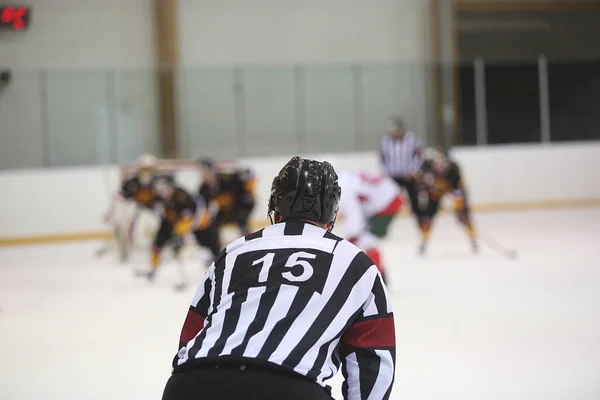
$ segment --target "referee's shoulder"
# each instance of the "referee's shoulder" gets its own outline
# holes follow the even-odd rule
[[[405,137],[409,140],[414,141],[418,141],[419,139],[419,138],[415,133],[411,131],[407,131],[405,135]]]

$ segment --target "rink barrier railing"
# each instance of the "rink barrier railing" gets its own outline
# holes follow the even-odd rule
[[[511,212],[552,210],[571,209],[579,209],[600,208],[600,199],[574,199],[572,200],[542,201],[480,204],[472,206],[472,210],[476,213],[486,213]],[[85,241],[92,241],[107,240],[112,237],[112,233],[106,229],[105,231],[85,232],[79,232],[64,234],[35,235],[18,237],[0,237],[0,247],[27,245],[52,244]],[[253,231],[260,229],[270,224],[267,219],[253,219],[250,224]],[[397,215],[402,218],[406,218],[410,217],[410,211],[407,206]],[[447,209],[441,209],[441,213],[445,214],[452,213],[452,210]]]

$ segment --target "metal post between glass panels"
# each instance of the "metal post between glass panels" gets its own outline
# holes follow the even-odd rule
[[[545,55],[540,55],[538,58],[539,93],[541,138],[541,143],[549,143],[551,139],[550,104],[549,91],[548,63]]]
[[[487,116],[486,91],[485,68],[485,60],[481,57],[476,57],[474,60],[475,107],[476,131],[477,145],[485,145],[488,143]]]
[[[245,92],[244,71],[240,68],[234,68],[234,96],[236,129],[237,155],[242,157],[247,155],[247,132],[248,132],[246,124],[246,99]]]
[[[43,70],[40,73],[40,77],[39,81],[40,85],[40,104],[41,116],[40,120],[42,151],[42,166],[47,168],[51,167],[49,127],[49,109],[48,86],[48,76],[47,71]]]
[[[108,147],[108,163],[118,163],[119,159],[118,155],[119,151],[118,142],[118,125],[117,110],[118,106],[117,102],[116,85],[116,72],[113,70],[108,70],[106,78],[107,88],[106,97],[107,107]]]
[[[364,88],[362,74],[362,68],[359,64],[352,67],[353,87],[353,110],[354,140],[354,146],[353,150],[359,150],[364,149],[364,117],[363,113],[364,107]]]
[[[308,140],[306,127],[305,86],[305,72],[302,66],[294,66],[294,120],[297,139],[298,152],[304,152],[308,150]]]
[[[176,71],[178,95],[177,97],[179,104],[177,108],[178,112],[179,129],[178,130],[178,156],[193,159],[199,154],[203,153],[196,149],[190,150],[190,142],[188,138],[189,133],[189,126],[187,110],[189,100],[187,96],[186,71],[179,67]],[[142,143],[140,143],[140,147],[142,147]],[[195,155],[190,153],[195,152]]]
[[[453,42],[453,26],[455,22],[453,7],[453,2],[449,1],[441,1],[439,10],[440,24],[440,35],[442,71],[442,116],[444,132],[444,148],[450,149],[454,141],[454,128],[456,120],[456,109],[454,95],[454,71],[455,61]]]

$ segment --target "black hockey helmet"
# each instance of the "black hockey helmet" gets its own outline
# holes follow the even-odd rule
[[[154,190],[159,197],[164,197],[173,192],[176,187],[175,177],[171,174],[162,174],[154,177],[152,185]]]
[[[391,126],[400,129],[405,129],[405,123],[403,119],[400,117],[394,116],[390,118],[390,120]]]
[[[338,212],[341,189],[338,184],[338,177],[332,165],[326,161],[320,162],[299,157],[293,157],[281,170],[273,180],[268,208],[268,215],[273,223],[273,217],[304,219],[333,226]]]

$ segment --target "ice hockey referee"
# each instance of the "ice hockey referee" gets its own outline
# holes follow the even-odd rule
[[[355,246],[331,233],[336,218],[341,191],[332,164],[294,157],[286,164],[273,181],[268,209],[273,225],[235,241],[225,248],[208,270],[191,304],[181,332],[179,350],[173,361],[173,373],[165,387],[162,400],[233,399],[265,399],[306,400],[331,399],[329,386],[324,383],[335,374],[341,365],[345,380],[342,390],[345,399],[388,399],[392,388],[395,365],[395,342],[394,323],[390,300],[377,268],[369,258]]]

